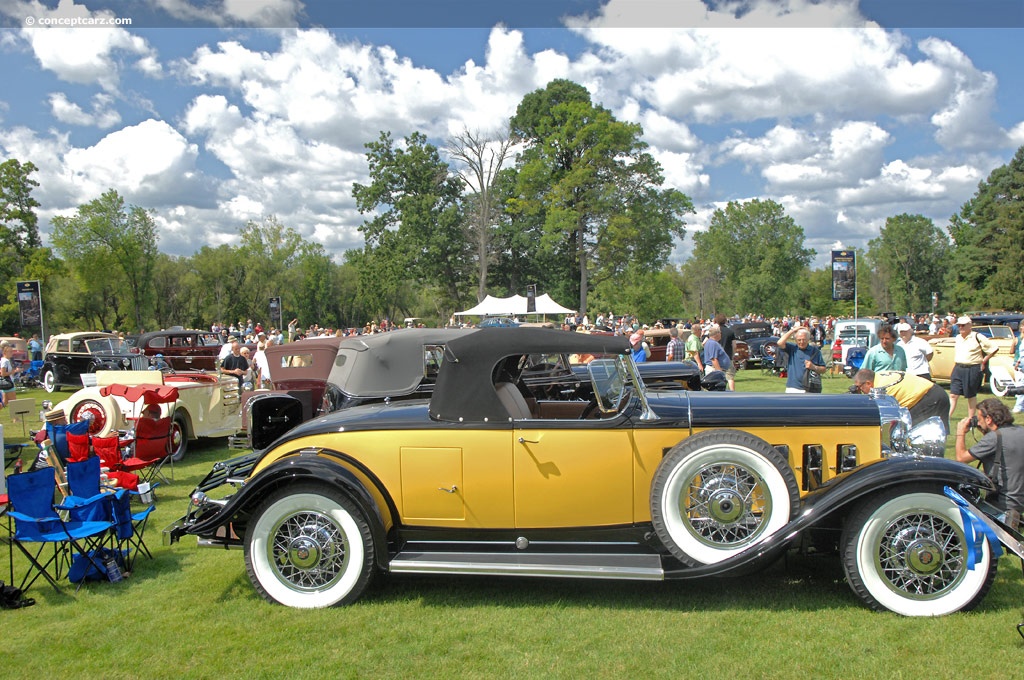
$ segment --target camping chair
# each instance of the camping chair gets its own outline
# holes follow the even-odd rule
[[[93,436],[91,440],[92,446],[109,478],[115,481],[117,486],[132,491],[137,491],[139,477],[133,473],[123,470],[124,462],[121,455],[121,440],[116,436],[102,437]]]
[[[162,472],[162,467],[168,460],[172,460],[171,437],[172,421],[169,416],[156,419],[148,417],[140,417],[136,422],[133,436],[129,439],[121,441],[121,446],[128,449],[129,455],[123,460],[122,469],[129,472],[139,472],[142,480],[152,483],[158,477],[168,483],[168,479]]]
[[[62,463],[66,463],[70,458],[70,452],[67,437],[68,433],[81,435],[88,433],[89,423],[88,419],[69,424],[57,424],[46,422],[46,435],[53,445]]]
[[[15,531],[10,540],[29,561],[30,565],[18,589],[25,591],[42,575],[57,592],[62,592],[56,580],[61,577],[63,565],[70,562],[72,552],[78,552],[99,571],[103,569],[93,556],[95,549],[101,545],[112,525],[112,521],[62,519],[58,511],[72,512],[72,508],[52,503],[56,489],[55,470],[51,467],[11,476],[8,480],[10,502],[14,509],[8,512],[15,522]],[[88,504],[105,502],[98,496],[76,507],[73,512],[85,512]],[[53,555],[42,563],[42,555],[48,547],[53,547]]]
[[[138,492],[129,492],[125,490],[119,490],[112,501],[114,532],[118,550],[123,557],[126,570],[130,572],[134,569],[135,560],[139,553],[144,553],[152,560],[152,554],[144,542],[144,533],[150,515],[155,508],[155,504],[150,504],[142,510],[134,513],[131,510],[130,496],[139,496]]]

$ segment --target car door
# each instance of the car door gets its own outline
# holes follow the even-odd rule
[[[612,420],[515,420],[513,455],[515,527],[520,528],[545,528],[619,525],[633,523],[633,467],[634,459],[632,431],[624,427],[625,417]]]

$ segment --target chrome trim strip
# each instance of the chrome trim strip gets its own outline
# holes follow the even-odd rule
[[[664,573],[659,556],[572,554],[483,554],[446,552],[442,553],[399,553],[390,561],[389,570],[395,573],[501,575],[640,580],[664,580]]]

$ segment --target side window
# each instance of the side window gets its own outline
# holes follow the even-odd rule
[[[55,351],[60,352],[66,353],[70,351],[70,340],[66,339],[61,339],[57,344]]]
[[[167,347],[167,338],[164,336],[159,336],[151,339],[148,345],[151,349],[152,348],[162,349]]]

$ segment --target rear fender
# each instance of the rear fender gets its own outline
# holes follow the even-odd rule
[[[353,471],[341,465],[348,460],[340,453],[318,449],[305,449],[288,454],[263,470],[232,496],[221,510],[205,521],[201,520],[188,529],[188,533],[200,535],[208,534],[239,517],[248,515],[272,492],[295,483],[314,481],[342,491],[357,503],[367,519],[372,531],[379,564],[387,564],[388,554],[385,528],[393,523],[389,520],[396,515],[393,508],[387,507],[382,508],[371,492]],[[390,500],[378,490],[378,494],[390,505]]]

